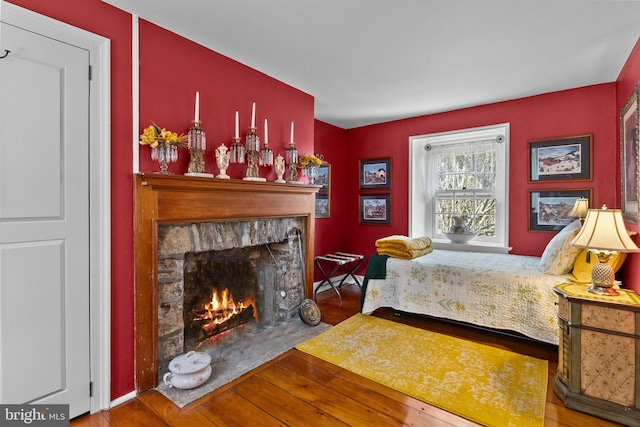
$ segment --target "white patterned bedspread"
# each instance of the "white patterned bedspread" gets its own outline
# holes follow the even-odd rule
[[[553,291],[553,287],[568,280],[567,275],[559,276],[545,274],[540,268],[540,258],[520,255],[436,250],[430,254],[410,260],[388,258],[386,279],[369,279],[361,313],[368,314],[381,307],[390,307],[397,310],[460,321],[491,328],[514,331],[547,343],[558,344],[559,330],[557,322],[557,297]]]

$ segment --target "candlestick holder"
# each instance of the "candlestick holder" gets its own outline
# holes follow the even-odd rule
[[[188,168],[188,172],[184,175],[186,176],[213,177],[213,174],[205,173],[205,164],[204,155],[206,148],[206,135],[204,131],[200,126],[200,121],[194,121],[192,126],[189,130],[187,141],[190,155],[190,162]]]
[[[232,140],[234,141],[230,148],[230,163],[236,163],[245,164],[245,149],[244,145],[240,143],[240,138],[237,137]]]
[[[298,173],[297,169],[298,159],[298,151],[293,140],[290,143],[289,147],[286,148],[286,161],[289,165],[289,171],[288,178],[287,182],[294,183],[301,183],[298,180]]]
[[[251,128],[245,139],[245,145],[247,164],[246,176],[242,180],[255,181],[266,181],[266,178],[259,177],[258,170],[258,157],[260,144],[260,140],[255,128]]]
[[[265,139],[265,141],[261,150],[260,149],[259,158],[259,165],[262,166],[272,166],[274,162],[273,153],[273,151],[268,147],[268,143]]]

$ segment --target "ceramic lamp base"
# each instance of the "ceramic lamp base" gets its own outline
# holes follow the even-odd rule
[[[587,288],[588,292],[603,296],[616,296],[621,294],[618,291],[613,288],[609,286],[602,286],[595,284],[594,283],[591,287]]]

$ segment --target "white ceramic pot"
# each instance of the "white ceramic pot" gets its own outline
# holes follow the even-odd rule
[[[453,243],[466,243],[474,237],[476,236],[476,233],[470,232],[461,233],[453,232],[444,232],[445,236]]]
[[[183,389],[190,389],[195,388],[203,384],[210,376],[212,371],[211,362],[211,356],[203,352],[190,351],[175,358],[170,362],[169,366],[170,372],[165,373],[163,380],[167,386]]]

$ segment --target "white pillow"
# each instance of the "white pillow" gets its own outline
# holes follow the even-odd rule
[[[582,225],[580,221],[576,220],[565,227],[555,236],[551,240],[546,247],[540,259],[540,264],[544,272],[549,274],[558,275],[569,273],[572,269],[576,259],[581,251],[581,248],[571,246],[571,242],[578,233]]]

